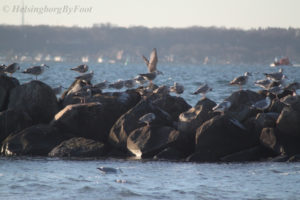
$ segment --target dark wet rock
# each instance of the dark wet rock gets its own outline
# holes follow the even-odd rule
[[[280,132],[291,135],[300,137],[300,112],[296,110],[291,107],[285,107],[280,114],[280,115],[277,120],[277,127]]]
[[[56,114],[54,120],[50,123],[55,127],[57,127],[60,131],[65,132],[71,133],[76,136],[83,137],[96,140],[106,142],[109,131],[113,123],[110,119],[109,115],[112,113],[106,111],[101,103],[95,103],[78,104],[70,105],[66,106],[63,110]]]
[[[250,133],[236,120],[232,119],[225,115],[221,116],[217,116],[209,120],[204,123],[197,129],[196,136],[196,154],[192,156],[193,161],[219,161],[220,158],[227,155],[247,149],[257,145],[258,143],[257,139]]]
[[[19,85],[20,85],[18,80],[16,78],[5,76],[7,75],[0,74],[0,111],[2,111],[7,109],[9,96],[11,90]]]
[[[163,160],[181,160],[185,158],[185,155],[181,152],[177,150],[178,149],[171,147],[169,147],[165,149],[160,152],[154,156],[154,159]]]
[[[254,104],[254,103],[265,98],[264,96],[252,91],[248,90],[243,90],[232,93],[227,99],[226,97],[225,101],[231,102],[231,106],[229,110],[230,116],[231,116],[241,122],[250,117],[255,116],[258,112],[257,110],[249,108]]]
[[[27,128],[15,134],[11,134],[3,141],[1,149],[1,154],[8,156],[15,155],[28,155],[41,156],[45,156],[56,146],[63,141],[69,138],[68,134],[63,134],[59,132],[54,128],[48,125],[39,124]]]
[[[33,125],[31,117],[25,112],[21,110],[5,110],[7,111],[0,112],[0,143],[11,133],[18,132],[32,125]]]
[[[151,103],[151,100],[142,100],[136,105],[131,109],[120,117],[113,126],[110,131],[109,136],[109,142],[113,147],[125,152],[127,151],[127,138],[132,131],[141,127],[145,126],[145,124],[140,122],[139,121],[140,117],[148,113],[154,113],[156,117],[154,121],[150,123],[157,126],[172,126],[173,123],[172,118],[169,114],[160,108],[156,106]]]
[[[140,128],[139,128],[131,132],[127,139],[127,147],[129,151],[133,153],[136,157],[149,158],[151,158],[164,149],[175,143],[178,137],[179,133],[178,131],[171,127],[163,126],[165,127],[149,126],[145,126]]]
[[[285,162],[289,160],[290,156],[286,155],[280,155],[273,157],[267,160],[270,162]]]
[[[261,133],[260,138],[260,140],[261,144],[268,148],[278,155],[292,155],[299,154],[300,152],[300,137],[295,136],[293,135],[289,135],[285,133],[280,132],[277,128],[264,128]]]
[[[32,119],[34,124],[42,123],[46,123],[50,122],[58,111],[58,105],[56,97],[51,87],[42,82],[38,81],[32,81],[19,86],[18,86],[11,90],[9,100],[8,109],[15,109],[22,110],[28,113]]]
[[[224,162],[242,162],[255,161],[259,161],[263,159],[265,159],[270,156],[273,156],[272,152],[271,152],[267,149],[259,145],[254,147],[253,147],[239,152],[224,156],[220,160]]]
[[[206,121],[215,116],[215,114],[211,112],[212,108],[216,105],[216,103],[206,98],[198,102],[195,107],[190,108],[189,110],[180,114],[178,122],[178,130],[182,132],[193,133],[194,133],[195,136],[196,129],[200,126]]]
[[[300,154],[296,154],[298,155],[291,156],[288,160],[288,162],[300,162]]]
[[[107,149],[103,143],[89,139],[84,138],[80,137],[76,137],[68,140],[64,141],[54,148],[51,151],[48,155],[50,156],[59,157],[98,157],[106,155],[107,151]]]
[[[281,113],[282,110],[286,105],[277,99],[273,99],[269,108],[268,111],[271,112]]]

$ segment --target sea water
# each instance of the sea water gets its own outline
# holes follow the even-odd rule
[[[0,157],[0,199],[14,200],[19,199],[26,200],[36,199],[40,200],[71,199],[139,199],[143,200],[150,199],[276,199],[300,199],[300,163],[275,163],[269,162],[255,163],[197,163],[142,160],[102,159],[64,159],[40,157]],[[279,69],[261,65],[251,66],[239,66],[227,65],[223,66],[169,65],[161,65],[157,66],[164,74],[157,77],[154,82],[158,85],[171,85],[175,82],[183,84],[186,90],[181,96],[193,107],[201,97],[192,95],[201,83],[206,83],[214,89],[206,95],[216,102],[220,102],[233,92],[239,90],[239,87],[229,85],[229,81],[247,71],[253,74],[244,88],[256,91],[260,89],[252,83],[256,80],[264,78],[263,73],[275,72]],[[95,75],[92,81],[95,84],[104,80],[113,81],[129,79],[134,77],[138,74],[148,72],[143,64],[132,64],[127,66],[120,64],[89,64],[90,70],[94,71]],[[68,87],[78,74],[70,69],[77,63],[46,63],[51,66],[38,79],[53,87],[59,86]],[[286,84],[295,81],[300,81],[300,68],[294,67],[284,67],[284,74],[288,77]],[[18,72],[13,75],[23,83],[36,79],[32,76]],[[118,169],[116,173],[102,173],[96,168],[104,166]],[[32,64],[30,63],[21,63],[21,71]]]

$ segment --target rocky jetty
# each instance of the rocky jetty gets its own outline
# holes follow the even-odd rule
[[[240,90],[233,93],[223,101],[231,102],[228,108],[222,112],[215,110],[216,103],[208,98],[203,98],[193,107],[182,98],[178,96],[171,96],[164,88],[152,85],[152,89],[143,86],[118,92],[104,92],[90,83],[82,80],[76,80],[58,100],[51,87],[40,81],[36,80],[21,84],[17,79],[0,74],[0,132],[1,152],[2,156],[21,156],[88,157],[108,157],[150,159],[174,160],[196,162],[234,162],[257,161],[298,161],[300,156],[300,96],[291,96],[291,92],[287,91],[275,96],[265,91],[256,92],[248,90]],[[253,103],[266,99],[266,95],[270,97],[271,101],[270,105],[264,109],[253,107]],[[151,118],[144,118],[148,113]]]

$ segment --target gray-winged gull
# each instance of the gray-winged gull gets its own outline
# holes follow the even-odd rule
[[[231,102],[227,101],[224,101],[218,104],[214,107],[211,109],[215,112],[220,112],[224,114],[226,110],[227,111],[231,106]]]
[[[200,93],[202,94],[205,99],[205,97],[207,92],[212,91],[212,87],[211,89],[207,84],[203,84],[201,85],[200,85],[198,89],[193,93],[192,94],[196,95]]]
[[[156,71],[157,69],[156,70],[157,63],[158,61],[156,48],[154,48],[151,53],[150,55],[150,59],[148,60],[144,55],[142,56],[147,66],[148,70],[148,72],[151,72],[149,73]]]
[[[109,86],[107,87],[117,89],[119,90],[124,87],[124,80],[119,79],[119,80],[113,83],[109,84]]]
[[[76,77],[75,79],[86,80],[84,81],[90,82],[92,80],[94,73],[92,70],[90,73],[87,73]]]
[[[246,72],[245,72],[243,76],[240,76],[233,79],[230,83],[230,85],[236,85],[240,86],[240,90],[242,90],[242,85],[245,85],[247,83],[249,74]]]
[[[174,82],[174,85],[170,87],[170,92],[176,93],[178,95],[182,94],[184,91],[184,86],[176,82]]]
[[[271,99],[268,97],[266,97],[266,98],[256,102],[251,106],[251,108],[255,108],[255,109],[263,111],[267,109],[270,105],[271,103]]]
[[[88,65],[84,64],[80,65],[76,67],[70,69],[72,70],[80,73],[84,73],[87,72],[89,68]]]
[[[273,82],[271,80],[267,79],[262,79],[264,80],[259,80],[255,81],[255,85],[260,87],[266,90],[268,90],[270,86],[270,84]]]
[[[31,74],[35,76],[36,78],[37,81],[37,76],[43,73],[45,69],[45,67],[49,68],[50,67],[44,64],[43,64],[39,66],[33,66],[26,69],[21,73]]]
[[[284,76],[283,74],[283,70],[281,67],[278,72],[270,73],[264,73],[265,76],[269,79],[275,81],[280,81],[284,78],[286,78],[285,74]]]
[[[11,64],[6,67],[5,67],[4,71],[5,73],[9,73],[11,77],[12,75],[12,74],[16,72],[16,71],[20,69],[20,67],[18,63],[13,63]]]

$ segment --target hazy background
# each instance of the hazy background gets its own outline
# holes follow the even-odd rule
[[[268,64],[276,58],[288,56],[292,62],[300,63],[300,11],[300,1],[296,0],[188,0],[181,1],[175,0],[98,0],[54,0],[48,1],[42,0],[0,0],[0,60],[16,61],[26,61],[39,62],[53,60],[59,61],[94,62],[139,62],[141,54],[148,54],[154,46],[158,49],[160,62],[172,62],[200,64],[209,63],[226,64],[230,63],[247,64],[259,63]]]

